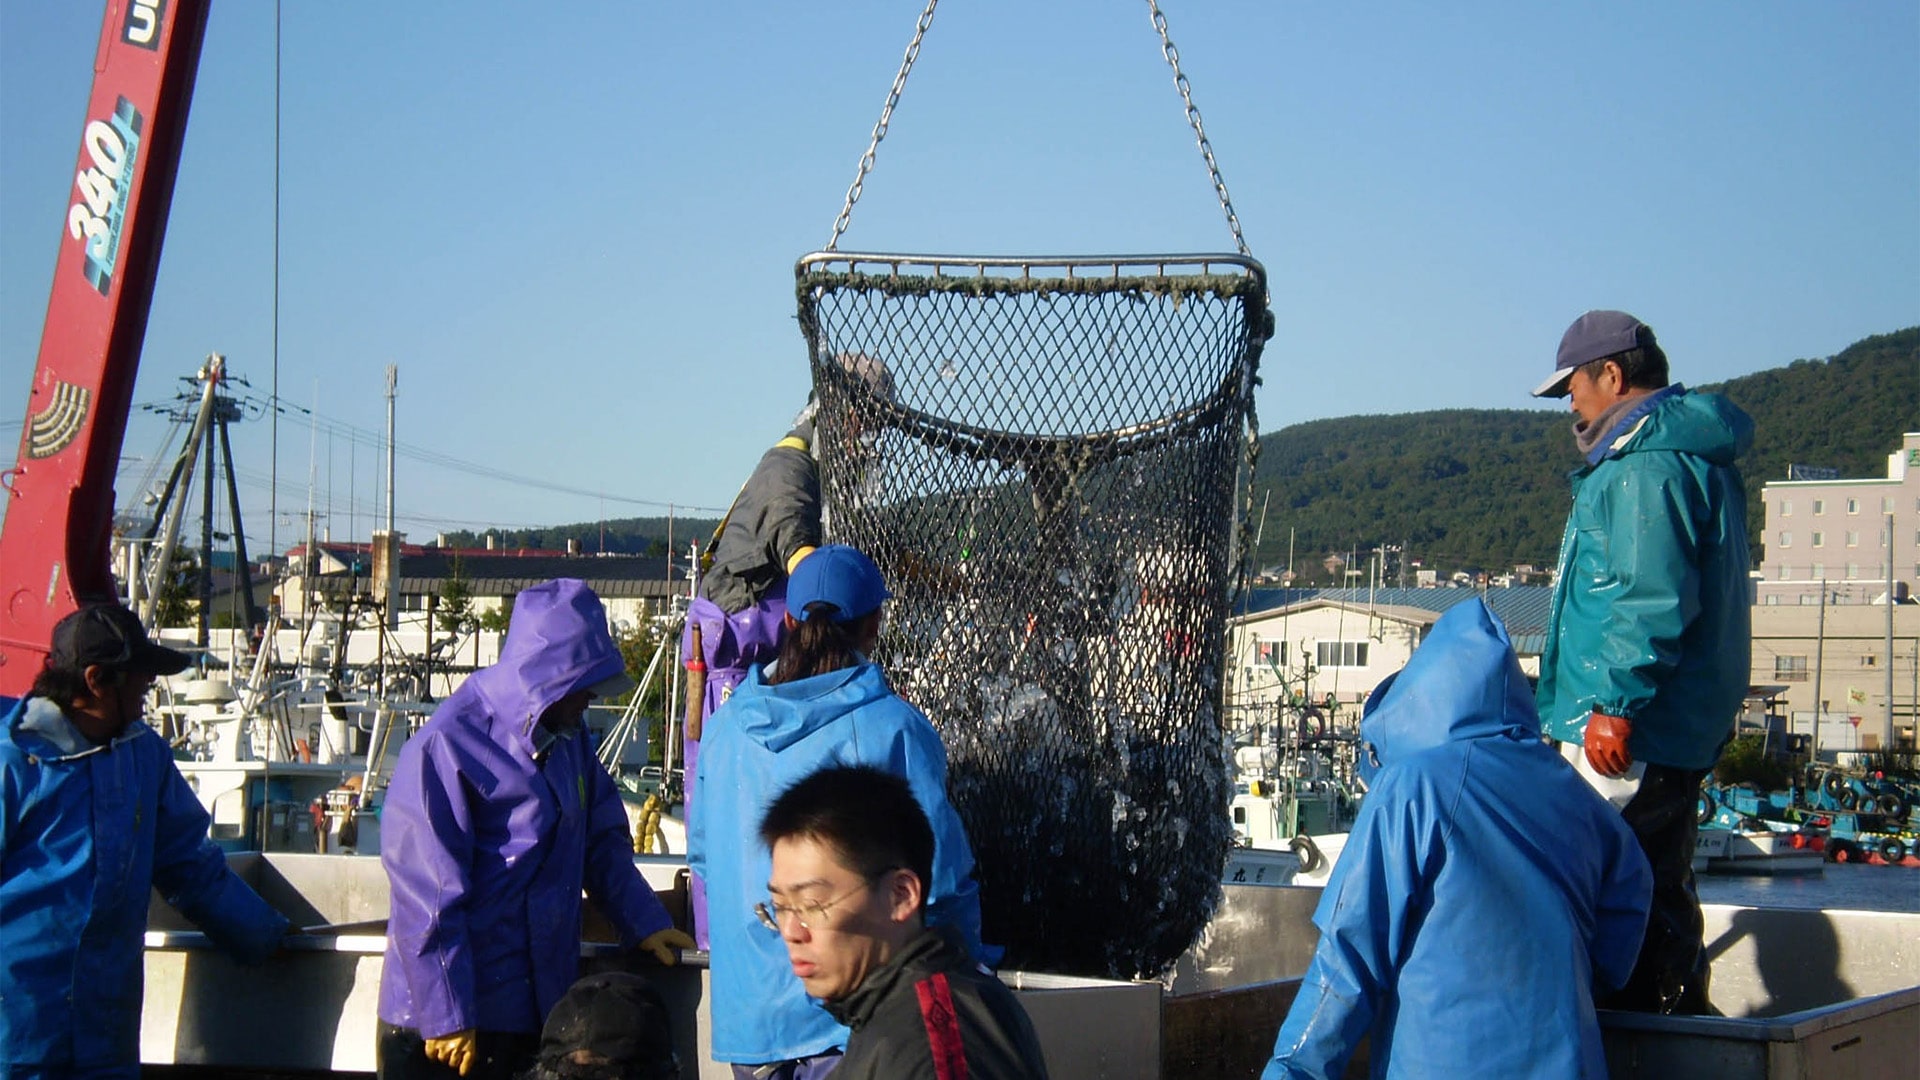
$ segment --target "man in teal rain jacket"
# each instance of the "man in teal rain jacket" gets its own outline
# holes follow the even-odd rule
[[[1363,772],[1370,789],[1313,919],[1322,935],[1262,1080],[1339,1077],[1362,1036],[1370,1036],[1371,1076],[1606,1077],[1593,984],[1617,986],[1628,977],[1644,926],[1650,886],[1647,863],[1623,821],[1541,737],[1534,702],[1504,628],[1478,599],[1457,605],[1437,622],[1405,668],[1374,691],[1363,710]]]
[[[1543,727],[1598,789],[1619,803],[1654,868],[1654,899],[1642,954],[1628,986],[1603,1006],[1694,1015],[1710,1011],[1701,919],[1691,871],[1699,787],[1731,733],[1752,673],[1745,494],[1735,460],[1751,446],[1753,422],[1726,398],[1668,384],[1667,359],[1649,327],[1622,311],[1591,311],[1577,319],[1562,338],[1555,374],[1534,391],[1537,396],[1571,396],[1575,439],[1586,465],[1572,474],[1573,502],[1563,539],[1538,693]]]
[[[446,699],[401,751],[382,810],[381,859],[391,886],[391,915],[379,996],[378,1071],[385,1080],[424,1080],[458,1075],[505,1080],[534,1064],[542,1022],[578,977],[583,886],[629,946],[638,946],[663,963],[676,962],[675,948],[692,948],[634,865],[629,823],[616,787],[579,731],[589,701],[633,688],[599,599],[583,581],[558,578],[520,592],[498,664],[474,674]]]
[[[289,924],[230,871],[222,851],[208,839],[209,817],[179,772],[166,741],[141,722],[145,696],[157,676],[183,671],[189,658],[151,641],[135,614],[115,603],[85,606],[56,624],[49,654],[30,694],[12,705],[0,722],[0,1077],[138,1077],[144,931],[153,889],[227,949],[245,960],[260,961],[277,948]]]

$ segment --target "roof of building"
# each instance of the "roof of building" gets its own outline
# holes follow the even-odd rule
[[[457,574],[475,596],[509,596],[541,582],[564,577],[582,579],[602,598],[662,597],[685,591],[685,572],[664,556],[532,554],[491,552],[455,553],[428,548],[401,553],[398,584],[403,595],[434,593]],[[368,581],[365,572],[358,575],[333,574],[314,577],[314,587],[330,593],[356,587],[351,583]],[[370,570],[370,562],[365,562],[361,570]]]
[[[1449,588],[1252,589],[1237,609],[1237,621],[1247,621],[1316,599],[1334,601],[1351,608],[1392,609],[1416,609],[1438,614],[1472,598],[1482,598],[1507,627],[1517,653],[1530,656],[1544,652],[1545,632],[1553,591],[1550,586],[1510,586],[1481,589]]]

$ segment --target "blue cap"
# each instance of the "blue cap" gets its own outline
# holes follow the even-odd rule
[[[794,570],[789,579],[787,591],[787,608],[796,620],[806,621],[809,604],[829,603],[837,609],[834,620],[842,622],[863,617],[878,609],[882,602],[891,597],[879,569],[867,555],[852,547],[844,545],[826,545],[807,555]]]
[[[1587,363],[1622,353],[1641,345],[1653,344],[1655,340],[1652,329],[1630,314],[1612,310],[1594,310],[1581,315],[1566,331],[1560,343],[1554,374],[1532,392],[1535,397],[1564,397],[1568,392],[1567,383],[1574,371]]]

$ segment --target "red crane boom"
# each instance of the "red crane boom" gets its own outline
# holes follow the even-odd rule
[[[0,694],[16,696],[27,691],[46,653],[53,624],[83,602],[116,598],[110,555],[115,475],[125,432],[209,6],[208,0],[107,0],[95,71],[16,467],[3,477],[9,506],[0,535]]]

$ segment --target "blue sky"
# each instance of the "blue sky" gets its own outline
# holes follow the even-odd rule
[[[546,524],[722,505],[806,396],[805,354],[793,313],[792,262],[825,242],[920,7],[914,0],[707,4],[566,3],[531,17],[526,4],[285,0],[281,15],[279,354],[281,396],[326,418],[317,439],[302,418],[280,424],[280,523],[268,523],[268,424],[234,429],[251,544],[290,543],[312,472],[336,539],[373,527],[387,364],[398,364],[400,443],[470,468],[402,456],[395,486],[402,528],[417,539],[447,528]],[[1526,407],[1565,324],[1587,307],[1627,308],[1656,327],[1684,382],[1712,381],[1838,351],[1861,337],[1920,323],[1920,4],[1876,3],[1342,4],[1162,1],[1253,253],[1269,268],[1279,332],[1267,350],[1259,409],[1263,431],[1314,418],[1447,407]],[[951,0],[939,10],[843,249],[1006,254],[1229,250],[1232,245],[1143,5],[1125,0]],[[211,17],[135,401],[164,401],[211,350],[266,394],[274,349],[274,4],[228,0]],[[9,0],[0,7],[0,441],[17,441],[84,120],[101,0]],[[122,502],[159,449],[166,425],[142,413],[128,430]]]

